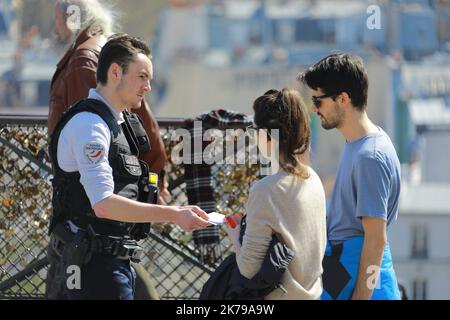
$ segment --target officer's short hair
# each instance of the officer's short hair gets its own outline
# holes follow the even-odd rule
[[[127,72],[130,62],[132,62],[137,54],[141,53],[151,58],[151,50],[147,45],[147,44],[140,39],[126,34],[117,34],[110,37],[107,42],[103,47],[100,53],[96,76],[98,84],[106,85],[108,80],[108,71],[110,66],[114,63],[116,63],[121,66],[124,74]]]

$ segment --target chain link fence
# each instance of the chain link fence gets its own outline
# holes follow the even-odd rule
[[[46,119],[39,117],[0,116],[0,299],[42,299],[44,295],[47,268],[46,249],[48,242],[47,234],[51,209],[51,167],[47,152],[47,142]],[[214,260],[206,261],[199,247],[192,239],[192,234],[183,232],[177,225],[165,223],[153,223],[151,237],[141,242],[147,254],[141,263],[152,276],[161,299],[197,299],[201,289],[212,271],[229,252],[230,244],[223,230],[219,231],[221,241],[214,248],[219,254],[214,256]],[[246,164],[237,165],[229,164],[219,164],[211,166],[213,188],[217,211],[226,214],[242,211],[250,185],[257,177],[259,173],[257,166]],[[168,204],[175,205],[187,204],[186,187],[183,166],[175,164],[171,156],[179,141],[173,141],[172,134],[175,129],[184,127],[185,122],[181,120],[159,120],[161,131],[169,158],[168,174],[171,197]]]

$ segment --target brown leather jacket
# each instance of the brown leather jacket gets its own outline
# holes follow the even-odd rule
[[[79,35],[74,44],[66,53],[57,65],[57,68],[51,83],[48,122],[48,134],[51,135],[58,121],[65,110],[74,103],[88,96],[89,88],[96,88],[96,72],[99,56],[102,46],[106,43],[107,39],[104,35],[97,35],[90,37],[84,32]],[[159,126],[147,103],[144,100],[140,109],[132,110],[138,114],[143,120],[144,126],[150,141],[151,149],[148,153],[142,154],[140,158],[149,164],[150,170],[157,173],[164,169],[167,161],[164,145],[159,132]]]

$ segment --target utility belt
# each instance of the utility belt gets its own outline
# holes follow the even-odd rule
[[[126,236],[122,237],[113,236],[97,235],[90,224],[87,231],[79,228],[76,233],[73,233],[68,223],[58,223],[54,228],[52,233],[51,242],[52,248],[60,257],[65,256],[67,264],[80,265],[86,265],[90,260],[93,254],[107,255],[117,259],[126,260],[130,259],[133,262],[139,263],[144,255],[143,248],[136,243],[138,242]]]

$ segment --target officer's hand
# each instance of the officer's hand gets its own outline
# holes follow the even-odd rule
[[[190,232],[208,227],[209,225],[210,227],[208,215],[203,210],[196,206],[181,206],[177,208],[177,214],[175,222],[177,224],[184,230]]]

